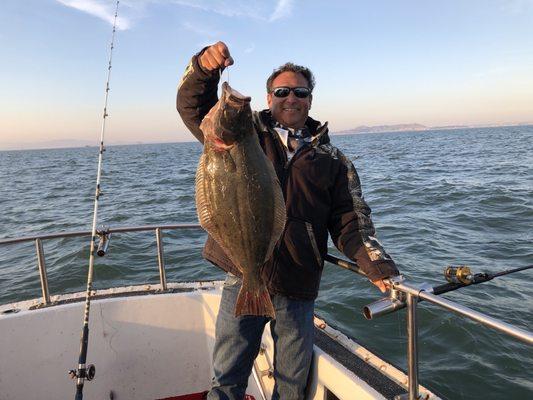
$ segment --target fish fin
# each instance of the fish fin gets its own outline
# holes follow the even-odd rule
[[[197,169],[196,179],[195,183],[196,191],[196,202],[197,212],[199,219],[200,225],[209,232],[211,227],[213,223],[210,210],[208,203],[208,198],[205,192],[205,185],[204,187],[206,181],[204,176],[205,170],[205,156],[203,153],[200,158],[199,165]]]
[[[212,207],[206,186],[209,182],[209,179],[206,179],[206,155],[202,154],[199,161],[199,165],[197,169],[195,185],[195,193],[197,213],[201,227],[210,235],[229,257],[231,253],[225,243],[225,242],[219,233],[219,229],[217,227],[217,222],[213,215]]]
[[[274,181],[273,190],[273,200],[274,208],[275,212],[273,218],[272,235],[271,240],[268,247],[266,255],[265,262],[272,256],[275,246],[283,234],[286,222],[286,209],[283,194],[277,177]],[[272,171],[275,177],[275,172],[273,169]]]
[[[217,231],[215,228],[215,223],[213,220],[209,203],[209,199],[206,193],[205,185],[207,181],[204,176],[205,172],[205,154],[202,154],[197,171],[195,184],[196,192],[195,191],[197,213],[201,227],[206,230],[217,243],[222,246],[221,238],[217,235]]]
[[[264,316],[275,319],[275,315],[274,308],[268,291],[265,286],[262,286],[260,290],[257,292],[249,290],[249,286],[245,284],[246,280],[243,280],[243,284],[239,293],[235,309],[235,316],[251,315]]]

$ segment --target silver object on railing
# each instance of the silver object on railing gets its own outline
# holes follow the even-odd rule
[[[111,234],[109,233],[108,228],[105,228],[98,232],[99,239],[99,243],[96,252],[98,256],[103,257],[107,252],[109,246]]]
[[[51,302],[48,288],[48,284],[44,251],[41,239],[35,239],[36,249],[38,264],[40,278],[43,297],[43,303],[47,305]]]
[[[363,314],[366,319],[370,320],[376,317],[388,314],[406,307],[406,298],[405,293],[396,289],[392,286],[392,282],[400,283],[405,279],[400,275],[389,279],[391,286],[388,297],[383,298],[363,307]]]
[[[165,272],[164,255],[162,237],[162,232],[161,228],[156,228],[155,233],[156,231],[156,236],[158,256],[158,261],[160,276],[160,281],[162,290],[167,290],[166,274]]]

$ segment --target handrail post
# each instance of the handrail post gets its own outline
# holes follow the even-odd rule
[[[43,299],[43,303],[47,305],[51,303],[50,298],[48,287],[47,277],[46,266],[45,262],[44,251],[41,239],[36,239],[35,241],[39,272],[40,276],[41,284]]]
[[[407,360],[408,364],[408,369],[407,373],[408,377],[408,393],[394,396],[394,400],[420,400],[418,381],[418,337],[417,314],[417,309],[418,297],[416,294],[406,291],[407,315],[407,326],[408,348]]]
[[[419,398],[418,377],[418,337],[417,314],[417,306],[418,300],[416,296],[408,292],[407,297],[407,323],[408,345],[408,378],[409,400],[416,400]]]
[[[167,288],[166,275],[165,271],[164,258],[163,246],[162,237],[162,231],[160,227],[155,229],[156,234],[156,238],[158,255],[158,259],[160,278],[160,282],[162,290],[166,290]]]

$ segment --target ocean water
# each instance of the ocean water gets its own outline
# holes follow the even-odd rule
[[[468,264],[475,272],[492,272],[533,264],[533,126],[333,136],[332,140],[355,164],[362,181],[365,198],[373,210],[373,217],[379,237],[406,277],[415,282],[443,283],[442,271],[446,265]],[[423,302],[419,307],[420,363],[420,381],[445,398],[456,399],[533,399],[533,348],[502,334]],[[46,233],[91,229],[97,158],[97,148],[83,148],[0,152],[0,239]],[[110,146],[105,153],[99,223],[113,227],[153,224],[195,223],[194,178],[201,147],[198,143]],[[316,311],[333,325],[400,367],[406,368],[405,310],[369,322],[360,314],[363,306],[381,297],[380,292],[359,276],[332,265],[326,265]],[[446,298],[533,332],[533,270],[498,278],[488,283],[446,294]],[[95,288],[159,281],[154,234],[150,233],[115,234],[111,240],[109,254],[95,261]],[[51,294],[85,290],[89,237],[48,240],[44,242]],[[34,243],[0,246],[0,304],[39,297],[40,291]],[[185,230],[164,233],[167,280],[174,281],[222,278],[221,272],[201,259],[200,253],[206,235],[201,231]],[[339,254],[332,245],[330,253]]]

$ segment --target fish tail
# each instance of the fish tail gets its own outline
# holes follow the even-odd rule
[[[243,284],[238,296],[235,311],[235,316],[250,315],[266,316],[271,318],[275,318],[274,308],[268,291],[265,286],[261,286],[259,290],[250,290],[249,286],[246,284],[246,280],[243,280]]]

